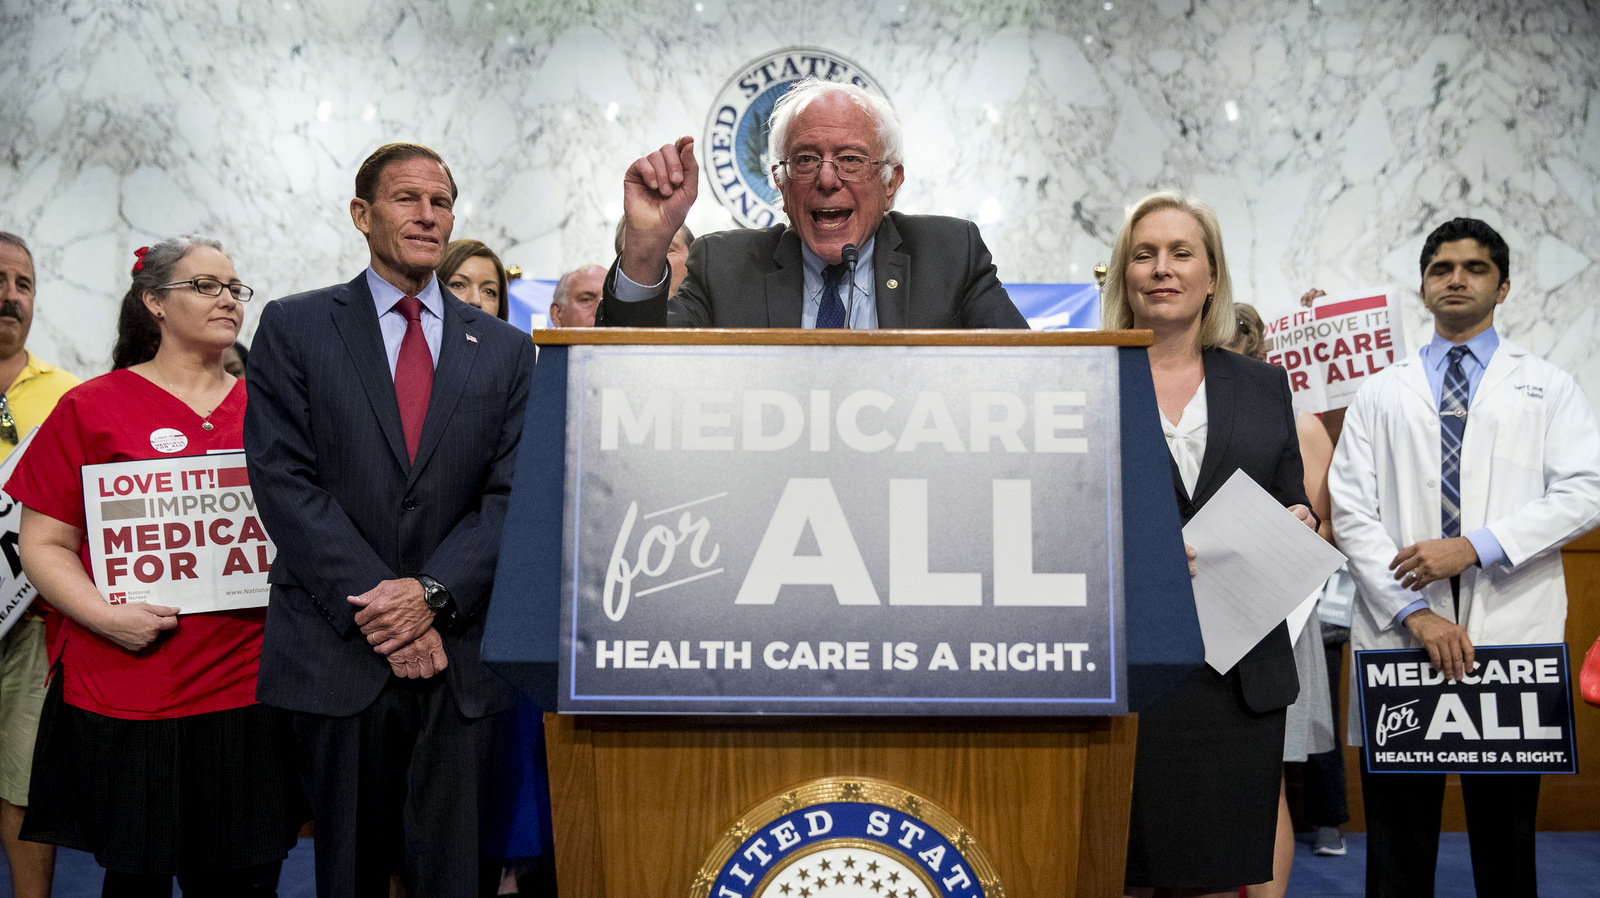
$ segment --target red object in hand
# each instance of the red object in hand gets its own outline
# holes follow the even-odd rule
[[[1584,701],[1593,706],[1600,707],[1600,637],[1586,654],[1580,675],[1580,693]]]

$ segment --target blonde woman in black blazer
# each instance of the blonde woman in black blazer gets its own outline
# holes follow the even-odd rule
[[[1186,523],[1237,470],[1242,470],[1310,526],[1316,525],[1303,490],[1301,460],[1289,385],[1283,370],[1224,350],[1235,329],[1231,287],[1215,215],[1204,203],[1172,193],[1157,193],[1138,202],[1115,245],[1102,301],[1107,328],[1148,328],[1156,335],[1149,353],[1156,395],[1173,458],[1173,480],[1181,517]],[[1202,665],[1140,715],[1126,883],[1129,895],[1236,895],[1240,886],[1271,880],[1286,706],[1295,700],[1299,689],[1287,626],[1281,623],[1225,675]],[[1206,561],[1191,557],[1191,570]]]

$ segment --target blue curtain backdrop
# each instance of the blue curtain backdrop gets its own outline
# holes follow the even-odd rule
[[[1005,285],[1013,301],[1035,330],[1096,329],[1100,326],[1099,291],[1094,283],[1013,283]],[[510,295],[509,322],[522,329],[530,331],[548,326],[547,318],[555,281],[523,278],[511,282],[508,289]]]

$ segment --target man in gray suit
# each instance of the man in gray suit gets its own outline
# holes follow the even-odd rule
[[[370,266],[351,282],[272,302],[264,310],[252,347],[244,439],[259,513],[279,551],[268,577],[272,585],[258,684],[259,700],[291,711],[305,788],[315,816],[318,895],[387,898],[391,873],[403,870],[412,896],[474,896],[493,883],[493,870],[479,867],[479,835],[489,756],[501,712],[513,707],[514,690],[481,663],[479,651],[529,385],[533,353],[528,335],[454,298],[433,274],[452,232],[455,183],[437,152],[414,144],[389,144],[375,151],[358,170],[350,214],[369,245]]]
[[[723,232],[701,236],[690,249],[687,277],[670,297],[667,252],[697,194],[699,170],[689,136],[635,161],[624,178],[624,246],[606,282],[598,323],[609,325],[699,327],[938,328],[1026,328],[1028,324],[1009,299],[975,225],[965,220],[889,212],[904,178],[899,120],[885,99],[854,85],[810,79],[797,83],[775,106],[770,120],[769,150],[773,177],[790,224],[759,230]]]

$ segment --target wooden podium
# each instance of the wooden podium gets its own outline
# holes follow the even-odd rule
[[[1097,718],[852,718],[775,720],[545,715],[560,896],[685,897],[710,848],[734,821],[756,804],[799,783],[817,778],[862,776],[891,781],[930,798],[967,826],[998,872],[1004,896],[1115,896],[1122,892],[1137,715]]]
[[[928,801],[959,822],[996,877],[979,892],[937,893],[1017,898],[1121,895],[1138,715],[1078,716],[777,716],[545,713],[558,883],[561,898],[673,898],[710,893],[707,856],[753,808],[804,783],[824,779],[886,781]],[[516,503],[533,501],[523,491],[541,490],[544,509],[554,500],[548,484],[522,483],[537,412],[531,411],[483,657],[548,707],[553,708],[558,621],[548,620],[556,599],[528,598],[528,584],[511,585],[505,558],[519,544],[522,564],[530,545],[559,538],[549,518],[519,517]],[[540,347],[580,344],[959,346],[1148,346],[1149,332],[877,331],[600,329],[538,332]],[[1126,638],[1134,643],[1160,629],[1170,644],[1172,627],[1156,612],[1141,626],[1130,618]],[[1130,666],[1170,648],[1128,646]],[[1198,633],[1193,638],[1170,673],[1198,660]],[[1135,356],[1153,409],[1147,365],[1140,350]],[[1162,539],[1177,539],[1175,507]],[[560,398],[536,389],[529,405]],[[1125,592],[1139,593],[1138,577],[1131,571]],[[1148,438],[1161,443],[1152,414]]]

